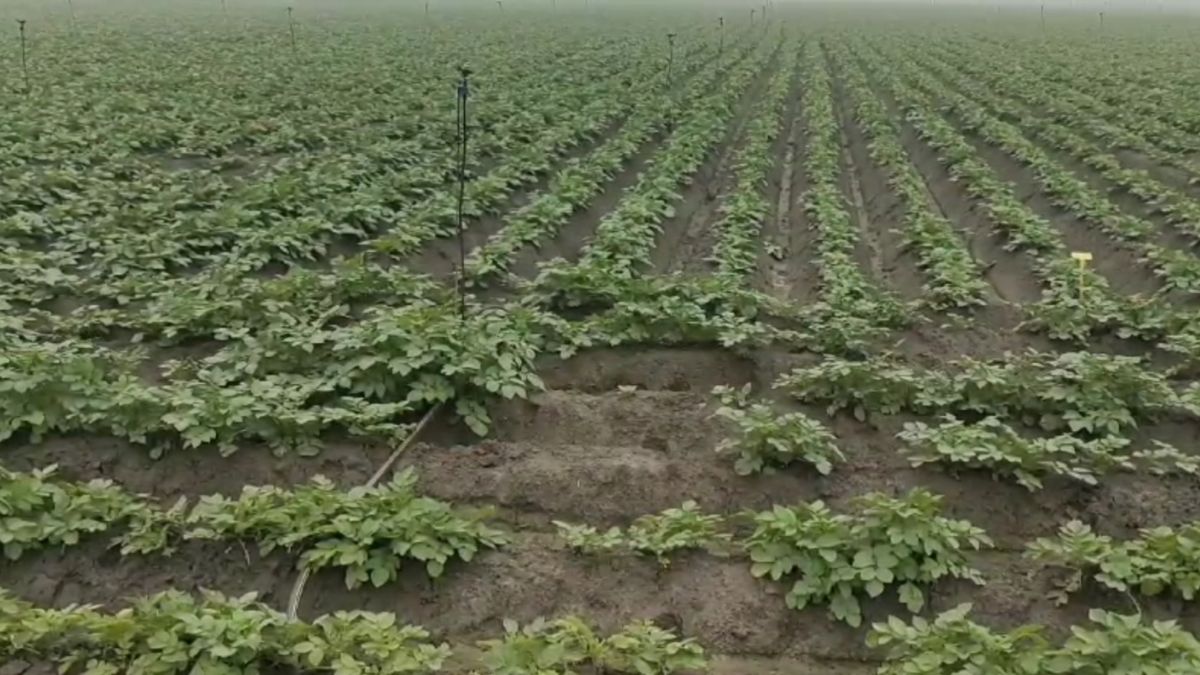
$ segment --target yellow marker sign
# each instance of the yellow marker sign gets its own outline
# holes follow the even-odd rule
[[[1079,265],[1079,287],[1081,294],[1085,285],[1085,273],[1088,263],[1093,260],[1093,254],[1090,252],[1081,251],[1071,252],[1071,256]]]

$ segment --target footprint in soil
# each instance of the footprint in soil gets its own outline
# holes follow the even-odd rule
[[[671,631],[678,635],[682,635],[682,620],[678,615],[671,612],[665,612],[658,615],[651,620],[652,623],[661,629]]]
[[[499,444],[494,441],[484,441],[476,445],[471,453],[474,457],[481,468],[493,468],[497,466],[501,463],[502,459],[499,452],[500,448]]]
[[[646,448],[657,452],[666,453],[669,449],[669,441],[667,438],[657,435],[648,435],[643,442]]]

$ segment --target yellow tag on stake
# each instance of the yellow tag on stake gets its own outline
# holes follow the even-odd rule
[[[1088,263],[1093,260],[1093,253],[1084,251],[1071,252],[1071,256],[1079,265],[1079,289],[1082,294],[1085,284],[1085,273]]]

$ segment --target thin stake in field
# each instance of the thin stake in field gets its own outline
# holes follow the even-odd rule
[[[1080,251],[1076,252],[1072,252],[1071,257],[1078,263],[1079,275],[1079,287],[1080,295],[1082,298],[1086,284],[1086,270],[1089,262],[1093,261],[1093,254],[1089,252]]]
[[[669,97],[669,93],[673,87],[673,78],[674,42],[677,33],[667,33],[668,49],[668,57],[665,86]],[[670,106],[668,120],[668,131],[673,134],[674,128],[674,106]]]
[[[666,35],[668,43],[668,58],[666,75],[666,79],[669,87],[672,81],[674,52],[674,41],[677,33],[669,33]]]
[[[718,53],[719,57],[723,56],[723,48],[725,37],[725,33],[724,28],[725,24],[723,16],[718,18],[719,28],[719,48]]]
[[[19,28],[21,56],[21,62],[23,75],[25,94],[29,96],[31,89],[28,67],[27,51],[26,30],[26,19],[17,20]]]
[[[467,180],[468,134],[468,103],[470,92],[469,78],[472,70],[464,66],[460,68],[461,79],[458,85],[456,98],[457,104],[458,168],[459,188],[457,198],[457,228],[459,252],[459,272],[458,285],[460,320],[465,324],[467,308],[466,303],[466,288],[467,282],[465,268],[466,253],[464,212],[465,206],[465,193]]]
[[[289,26],[291,45],[292,51],[295,52],[297,48],[293,7],[289,6],[287,8]]]

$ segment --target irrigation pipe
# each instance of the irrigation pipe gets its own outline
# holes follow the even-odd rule
[[[425,414],[413,431],[389,456],[366,483],[365,487],[370,488],[375,486],[392,467],[398,459],[413,443],[441,408],[444,403],[438,403]],[[296,620],[299,606],[306,585],[311,575],[311,568],[303,567],[290,592],[287,610],[287,616],[290,621]]]

